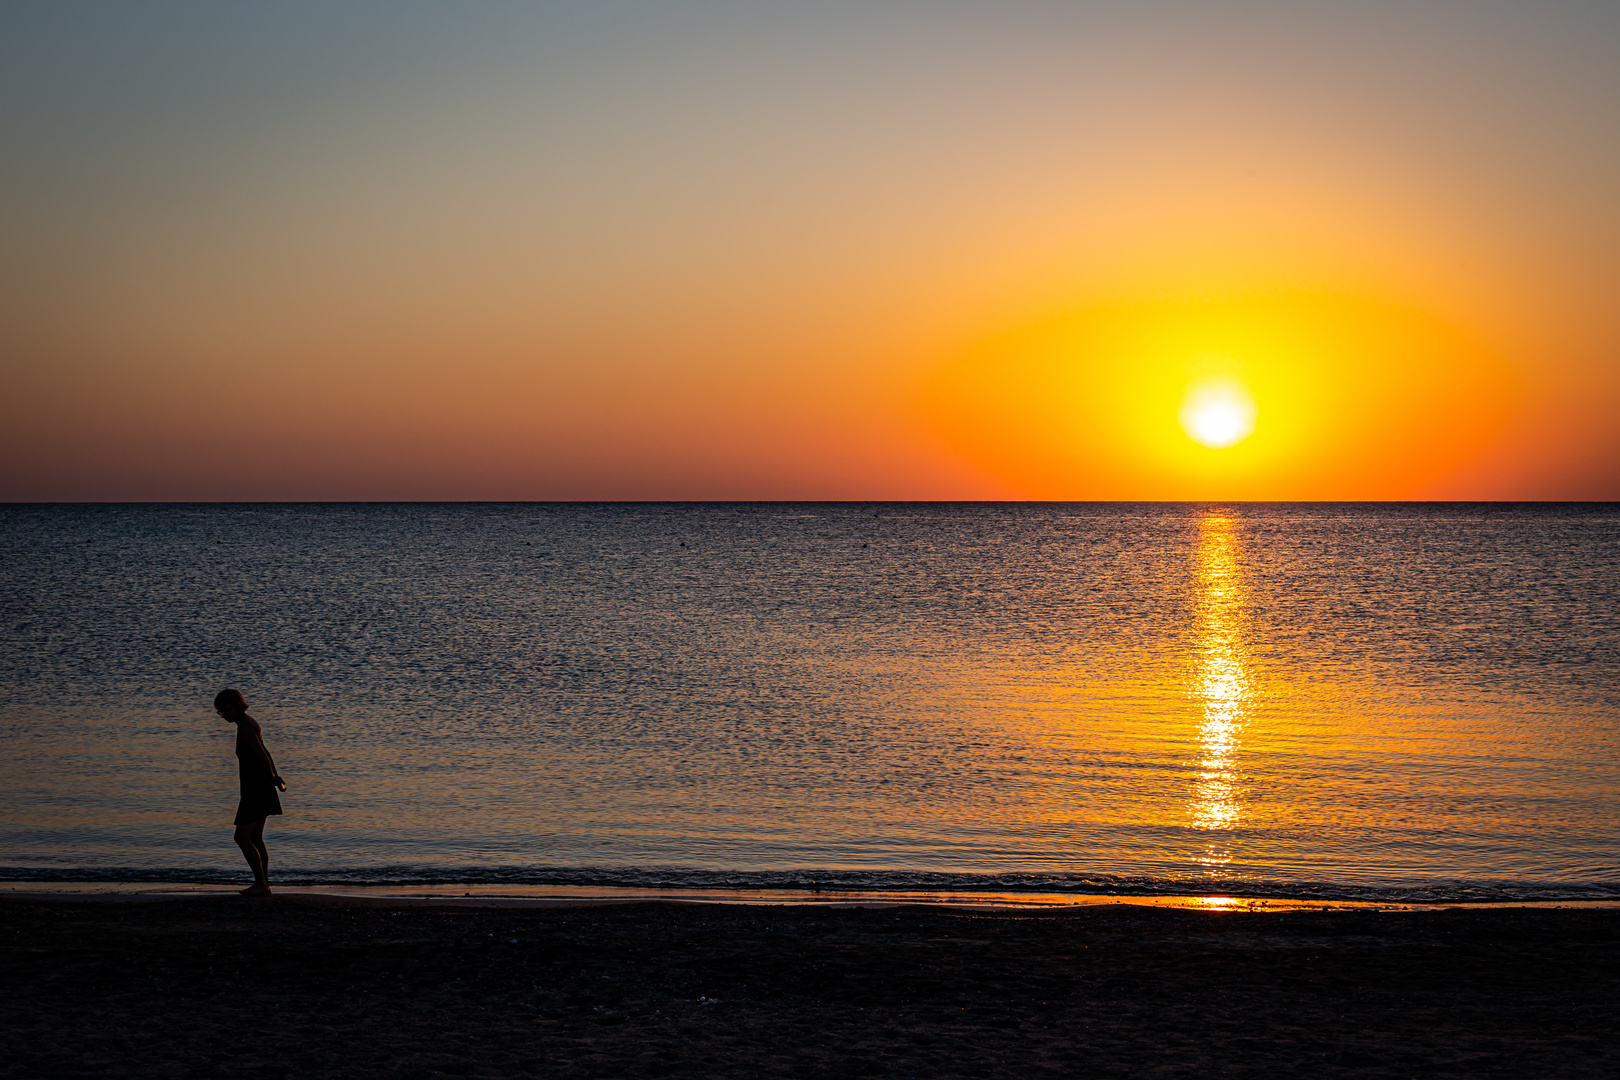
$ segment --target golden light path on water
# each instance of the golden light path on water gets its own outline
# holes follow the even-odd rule
[[[1243,735],[1251,713],[1253,692],[1247,668],[1244,635],[1246,596],[1238,555],[1238,541],[1232,519],[1214,513],[1202,520],[1196,558],[1198,609],[1197,651],[1191,690],[1202,708],[1197,731],[1199,756],[1193,794],[1187,809],[1191,825],[1210,834],[1197,860],[1213,869],[1231,862],[1232,853],[1227,834],[1244,822],[1240,755]]]

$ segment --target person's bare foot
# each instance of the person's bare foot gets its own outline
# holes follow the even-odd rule
[[[260,885],[256,884],[238,891],[241,896],[267,896],[271,895],[271,891],[268,885]]]

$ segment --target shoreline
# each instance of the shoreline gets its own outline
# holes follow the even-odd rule
[[[1456,910],[1620,910],[1620,900],[1458,901],[1414,902],[1244,897],[1213,894],[1179,896],[976,891],[663,888],[606,886],[446,884],[434,885],[272,885],[273,896],[382,905],[484,907],[561,907],[654,902],[679,904],[802,907],[933,907],[942,909],[1063,910],[1120,906],[1204,911],[1279,912],[1365,911],[1408,912]],[[149,901],[195,899],[239,899],[236,885],[171,882],[16,882],[0,882],[0,898],[52,901]]]

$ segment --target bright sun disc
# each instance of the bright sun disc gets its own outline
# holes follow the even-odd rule
[[[1182,427],[1194,441],[1211,448],[1225,448],[1240,442],[1254,432],[1257,416],[1257,408],[1253,399],[1241,382],[1227,377],[1197,381],[1187,391],[1178,414]]]

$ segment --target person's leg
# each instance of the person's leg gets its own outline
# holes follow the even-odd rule
[[[236,827],[234,839],[244,856],[254,876],[254,885],[242,892],[268,892],[267,872],[264,860],[260,854],[262,841],[258,837],[262,832],[264,821],[262,818]]]
[[[268,852],[263,840],[263,831],[267,819],[261,819],[253,826],[252,839],[259,857],[260,865],[264,875],[263,883],[268,887]]]

